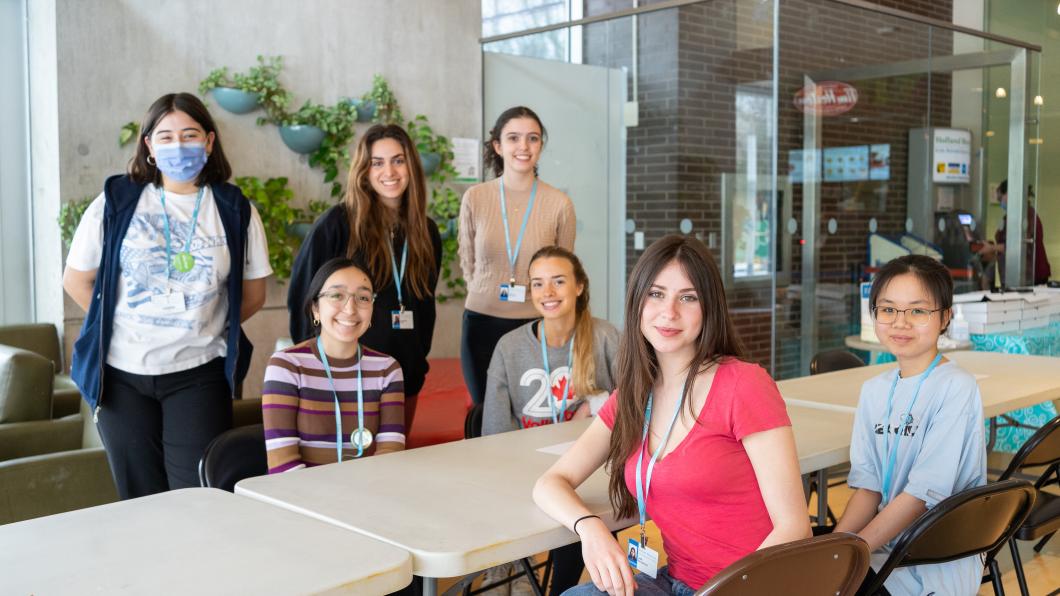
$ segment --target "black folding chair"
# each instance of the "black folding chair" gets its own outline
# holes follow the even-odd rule
[[[1057,416],[1036,431],[1024,444],[1016,454],[1004,472],[1000,475],[999,480],[1007,480],[1017,473],[1027,468],[1044,466],[1045,469],[1034,484],[1037,497],[1033,507],[1026,519],[1018,528],[1009,544],[1015,570],[1021,594],[1027,596],[1028,590],[1020,556],[1018,550],[1016,540],[1040,540],[1033,549],[1038,553],[1060,528],[1060,496],[1040,490],[1052,482],[1060,488],[1060,416]]]
[[[856,593],[866,574],[870,563],[870,555],[867,543],[857,535],[845,533],[835,533],[778,545],[751,553],[722,570],[697,591],[697,596],[769,596],[792,593],[796,585],[798,593],[843,596],[850,596]]]
[[[234,428],[219,435],[207,446],[199,463],[199,477],[201,486],[221,489],[232,493],[236,483],[243,479],[268,474],[268,468],[263,425],[258,424]]]
[[[865,586],[864,594],[877,594],[893,570],[900,567],[944,563],[979,554],[986,554],[990,573],[989,578],[998,596],[1004,595],[1000,572],[994,556],[1023,523],[1034,504],[1036,491],[1030,483],[1022,480],[1005,480],[961,492],[942,501],[919,517],[899,536],[894,548],[869,585]]]

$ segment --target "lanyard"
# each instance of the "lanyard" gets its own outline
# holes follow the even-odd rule
[[[642,547],[647,545],[645,533],[646,515],[646,500],[648,496],[654,467],[656,462],[669,440],[680,412],[688,386],[689,381],[694,374],[690,371],[684,385],[681,396],[674,408],[674,412],[664,437],[651,457],[648,465],[646,477],[642,479],[642,464],[648,444],[647,440],[652,412],[653,394],[649,392],[645,413],[644,427],[642,437],[642,442],[636,468],[636,478],[637,500],[640,522],[640,538]]]
[[[901,371],[896,371],[895,377],[890,389],[888,397],[886,417],[884,421],[884,448],[887,459],[884,466],[883,481],[883,503],[887,503],[890,499],[890,495],[893,478],[893,474],[896,463],[898,445],[902,434],[901,430],[896,434],[893,447],[890,444],[890,421],[894,395]],[[942,354],[938,353],[918,382],[907,412],[901,419],[901,425],[909,425],[912,421],[911,413],[919,395],[922,385],[941,360]]]
[[[164,228],[164,235],[166,243],[166,261],[167,285],[171,275],[172,246],[170,224],[166,208],[165,193],[164,187],[160,187],[160,200],[163,208]],[[192,217],[191,228],[187,240],[184,252],[190,253],[193,239],[197,224],[197,220],[205,187],[199,187]]]
[[[517,258],[528,222],[535,201],[537,186],[537,179],[534,180],[527,208],[523,218],[520,230],[516,240],[514,251],[511,243],[503,179],[500,179],[500,204],[505,236],[507,254],[511,270],[510,282],[513,286],[516,280],[515,275]]]
[[[567,408],[567,401],[573,379],[573,370],[572,365],[574,341],[574,337],[572,333],[567,363],[568,371],[568,379],[564,386],[562,398],[562,414],[558,413],[555,406],[555,399],[549,399],[552,416],[554,424],[558,424],[565,415]],[[544,368],[551,388],[551,373],[547,351],[545,332],[545,323],[543,318],[539,325],[541,349]]]
[[[390,256],[400,311],[404,311],[402,296],[402,284],[405,274],[407,262],[408,246],[408,239],[406,238],[404,242],[400,270],[400,272],[392,250],[391,249]],[[393,233],[391,237],[393,241]]]
[[[325,372],[330,384],[334,399],[336,426],[336,441],[337,461],[342,462],[343,436],[340,404],[327,357],[323,345],[322,338],[318,335],[317,346]],[[359,343],[357,349],[357,384],[358,420],[359,432],[364,429],[363,397],[362,367],[362,354]],[[363,442],[350,440],[355,443],[358,449],[357,457],[361,457],[363,453]]]

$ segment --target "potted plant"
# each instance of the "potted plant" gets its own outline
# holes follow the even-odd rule
[[[283,58],[278,56],[268,58],[258,55],[258,65],[249,69],[246,73],[237,73],[230,76],[227,67],[215,69],[200,83],[199,90],[202,95],[212,91],[213,98],[225,109],[236,114],[247,113],[256,109],[259,105],[265,109],[267,117],[259,118],[259,124],[268,121],[277,122],[284,113],[291,100],[290,93],[280,85],[278,78],[283,66]]]
[[[289,225],[287,229],[289,234],[299,239],[300,242],[305,239],[316,220],[331,206],[328,202],[320,200],[311,200],[305,209],[298,209],[297,221]]]
[[[300,209],[291,205],[293,191],[287,187],[288,181],[286,177],[272,178],[262,181],[259,177],[236,177],[235,183],[255,206],[261,218],[268,242],[269,260],[276,279],[282,283],[289,279],[294,256],[300,244],[300,239],[288,234],[288,227],[299,219]]]
[[[297,112],[284,116],[279,127],[280,136],[284,142],[291,150],[301,154],[313,153],[319,149],[325,137],[324,123],[328,120],[328,107],[307,101]]]
[[[426,116],[420,114],[407,123],[407,131],[415,144],[420,155],[422,165],[426,176],[431,177],[438,169],[442,162],[450,163],[453,157],[451,144],[446,137],[435,134],[431,128]]]
[[[385,78],[376,73],[373,78],[372,89],[363,96],[361,101],[357,108],[359,122],[371,122],[388,124],[392,123],[401,124],[403,119],[396,97],[390,88]]]

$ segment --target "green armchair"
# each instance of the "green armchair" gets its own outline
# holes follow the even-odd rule
[[[78,413],[81,396],[76,386],[68,375],[64,374],[62,350],[57,331],[54,325],[49,323],[33,323],[16,325],[0,326],[0,344],[20,348],[39,355],[51,362],[54,370],[52,406],[50,417],[60,418]]]
[[[55,375],[52,362],[32,352],[0,344],[0,461],[79,448],[81,444],[82,432],[81,415],[76,413],[57,419],[52,419],[52,383]]]

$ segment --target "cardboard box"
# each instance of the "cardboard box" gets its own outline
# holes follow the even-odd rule
[[[1020,326],[1020,321],[1016,320],[986,324],[969,322],[969,329],[970,333],[979,335],[986,334],[1002,333],[1010,331],[1018,331]]]

